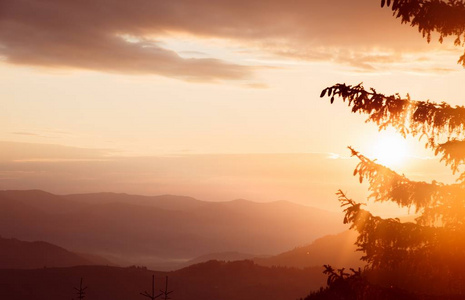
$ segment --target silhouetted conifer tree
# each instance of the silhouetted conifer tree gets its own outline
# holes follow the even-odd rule
[[[465,107],[411,99],[408,95],[402,98],[399,94],[385,95],[373,89],[365,89],[362,84],[355,85],[337,84],[323,90],[320,97],[331,97],[331,104],[336,98],[340,98],[349,105],[354,113],[362,113],[368,115],[367,121],[375,123],[380,130],[391,126],[403,136],[417,136],[426,140],[426,146],[434,151],[458,178],[455,184],[446,184],[435,181],[429,182],[414,181],[366,157],[350,147],[351,154],[360,160],[354,172],[361,182],[365,180],[369,183],[370,199],[381,202],[394,202],[400,206],[414,209],[418,216],[415,222],[402,223],[397,219],[384,219],[373,215],[358,203],[339,190],[338,196],[345,213],[344,221],[359,233],[356,244],[364,254],[362,259],[368,263],[367,268],[364,273],[371,283],[390,288],[400,288],[419,294],[465,295],[465,209],[465,172],[460,173],[459,167],[465,163]],[[388,6],[402,22],[418,28],[419,32],[430,41],[432,33],[437,32],[441,44],[445,37],[451,36],[455,37],[454,45],[463,46],[465,38],[465,2],[456,0],[381,0],[381,7]],[[465,67],[465,53],[457,61]],[[337,273],[331,273],[329,279],[338,279]],[[456,87],[459,92],[463,87]]]
[[[165,279],[165,288],[164,290],[160,290],[161,294],[162,292],[163,298],[165,300],[172,299],[168,296],[174,291],[169,291],[168,288],[168,276],[166,276]]]
[[[153,300],[163,295],[163,293],[162,293],[155,295],[155,279],[153,274],[152,277],[152,288],[151,293],[149,293],[146,291],[145,291],[142,293],[139,294],[150,299]]]
[[[79,288],[74,288],[76,291],[78,298],[76,298],[81,300],[85,298],[85,290],[89,287],[83,287],[83,280],[81,277],[80,282]]]

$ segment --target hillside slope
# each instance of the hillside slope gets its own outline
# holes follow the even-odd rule
[[[68,251],[60,247],[42,241],[30,242],[25,242],[14,239],[5,239],[0,237],[0,268],[29,269],[47,267],[62,267],[82,265],[90,265],[92,262],[74,253]]]
[[[320,266],[324,264],[328,264],[335,267],[357,268],[365,264],[360,260],[362,253],[357,251],[354,243],[357,236],[356,232],[347,230],[336,235],[331,235],[325,236],[316,240],[312,243],[302,247],[298,247],[294,249],[271,257],[259,258],[253,259],[257,264],[265,266],[283,266],[301,268]]]
[[[30,269],[46,267],[66,267],[82,265],[94,265],[101,264],[106,265],[111,263],[103,258],[91,255],[83,254],[77,254],[55,245],[42,241],[26,242],[15,239],[6,239],[0,237],[0,269]]]
[[[316,268],[303,270],[284,268],[269,268],[255,265],[250,261],[242,261],[229,263],[214,261],[196,265],[178,271],[165,273],[151,271],[138,267],[126,268],[86,266],[67,268],[51,268],[32,270],[0,270],[0,281],[2,285],[0,292],[0,299],[17,300],[29,299],[42,300],[58,300],[75,298],[75,287],[79,286],[79,281],[82,277],[84,285],[88,287],[86,291],[86,299],[117,300],[137,299],[141,297],[139,293],[151,289],[151,277],[155,275],[156,290],[164,288],[165,276],[169,276],[169,289],[174,291],[170,298],[178,300],[190,300],[194,299],[211,300],[234,300],[238,299],[245,300],[268,299],[282,300],[295,299],[305,296],[312,290],[316,289],[325,282],[325,278],[321,272],[323,268]]]

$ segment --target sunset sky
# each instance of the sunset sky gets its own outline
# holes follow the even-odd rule
[[[259,201],[287,200],[338,210],[334,195],[338,187],[350,191],[358,182],[350,174],[357,161],[347,159],[349,144],[374,159],[380,149],[376,150],[376,140],[390,135],[378,133],[374,124],[364,124],[364,116],[350,114],[350,108],[338,100],[331,106],[328,100],[318,98],[322,89],[336,83],[363,84],[386,94],[409,94],[414,99],[462,104],[458,90],[462,88],[465,72],[456,62],[464,49],[452,47],[450,43],[439,44],[434,37],[430,44],[414,29],[394,18],[389,9],[381,9],[378,0],[298,0],[292,1],[216,0],[80,0],[0,0],[0,189],[42,189],[57,193],[74,193],[108,191],[144,194],[183,194],[207,200],[228,200],[243,198]],[[423,180],[439,179],[450,180],[445,169],[440,166],[415,138],[406,141],[405,160],[392,166],[409,176]]]

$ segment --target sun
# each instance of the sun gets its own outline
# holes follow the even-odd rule
[[[396,167],[400,166],[405,162],[409,152],[408,142],[401,136],[399,134],[391,133],[385,133],[379,135],[373,143],[371,154],[372,158],[377,160],[377,162],[386,166],[391,167]]]

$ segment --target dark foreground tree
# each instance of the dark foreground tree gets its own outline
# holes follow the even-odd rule
[[[77,299],[81,300],[85,298],[85,296],[86,292],[85,292],[88,287],[83,287],[83,280],[81,277],[79,288],[74,287],[75,291],[76,289]]]
[[[349,105],[354,113],[362,113],[368,115],[367,121],[375,123],[381,131],[389,126],[394,128],[404,137],[408,135],[417,136],[426,141],[426,146],[433,150],[458,178],[455,184],[444,184],[436,181],[428,182],[415,182],[396,172],[369,159],[350,147],[351,154],[360,160],[354,172],[361,182],[365,179],[369,184],[370,198],[375,201],[384,202],[390,201],[412,209],[419,215],[415,222],[402,223],[397,219],[382,219],[363,209],[361,204],[347,197],[341,190],[337,193],[345,214],[344,223],[349,223],[359,234],[356,244],[364,254],[362,259],[367,262],[367,267],[362,276],[363,287],[356,299],[376,299],[369,295],[370,288],[376,287],[380,290],[393,289],[403,290],[410,298],[429,299],[436,296],[440,299],[465,297],[465,172],[460,174],[459,169],[465,162],[465,107],[427,101],[419,101],[398,95],[385,95],[373,89],[367,90],[360,84],[354,86],[343,84],[337,84],[323,90],[320,97],[331,97],[331,104],[335,98],[340,98]],[[394,15],[403,22],[418,28],[419,32],[430,41],[432,34],[437,34],[441,44],[446,37],[453,36],[455,46],[462,46],[465,39],[465,1],[453,0],[381,0],[381,6],[390,6]],[[459,58],[458,62],[465,66],[465,54]],[[317,293],[309,299],[333,299],[331,298],[317,298]]]

